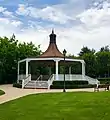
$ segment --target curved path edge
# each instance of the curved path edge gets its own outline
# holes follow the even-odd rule
[[[6,93],[4,95],[0,96],[0,104],[7,102],[11,100],[13,100],[27,95],[40,93],[44,93],[57,92],[63,92],[63,90],[59,89],[56,90],[56,89],[49,90],[45,89],[22,89],[13,87],[12,84],[7,84],[9,85],[0,85],[0,89],[4,91]],[[76,92],[80,91],[93,92],[94,91],[93,88],[87,88],[85,89],[75,89],[65,90],[68,92]]]

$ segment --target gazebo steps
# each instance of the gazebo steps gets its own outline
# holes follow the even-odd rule
[[[48,84],[47,81],[29,81],[28,84],[25,85],[25,88],[39,88],[37,89],[41,88],[46,89],[48,88]]]

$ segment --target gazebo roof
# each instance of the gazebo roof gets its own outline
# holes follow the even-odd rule
[[[50,35],[50,40],[49,45],[46,51],[39,57],[32,57],[26,58],[22,60],[18,61],[18,63],[21,63],[25,61],[40,61],[44,62],[47,61],[46,65],[49,61],[61,61],[59,62],[64,61],[64,56],[59,50],[56,43],[56,33],[55,35],[53,29],[52,32]],[[65,61],[72,62],[74,61],[84,63],[84,60],[74,59],[66,57],[65,60]]]
[[[53,57],[57,58],[61,57],[59,58],[65,57],[63,55],[59,50],[56,43],[56,33],[55,35],[53,29],[52,32],[50,35],[50,41],[49,45],[47,49],[40,57],[41,58],[49,58]]]

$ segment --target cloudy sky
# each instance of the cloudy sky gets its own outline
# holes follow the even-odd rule
[[[77,55],[82,47],[85,46],[99,50],[101,46],[109,45],[110,43],[110,0],[0,0],[0,36],[6,36],[10,37],[13,33],[15,34],[17,39],[21,42],[23,41],[27,42],[31,41],[37,45],[41,44],[41,48],[44,52],[48,46],[49,38],[49,34],[51,33],[51,29],[55,28],[54,29],[57,36],[57,44],[61,52],[64,48],[68,51],[68,53]]]

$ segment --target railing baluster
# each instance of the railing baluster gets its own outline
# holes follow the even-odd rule
[[[54,74],[52,74],[48,80],[47,82],[48,84],[48,89],[50,89],[50,85],[51,86],[54,79]]]
[[[22,79],[22,88],[24,88],[26,84],[30,81],[31,81],[31,74],[28,75],[28,76]],[[23,75],[23,77],[24,77],[24,76]]]

